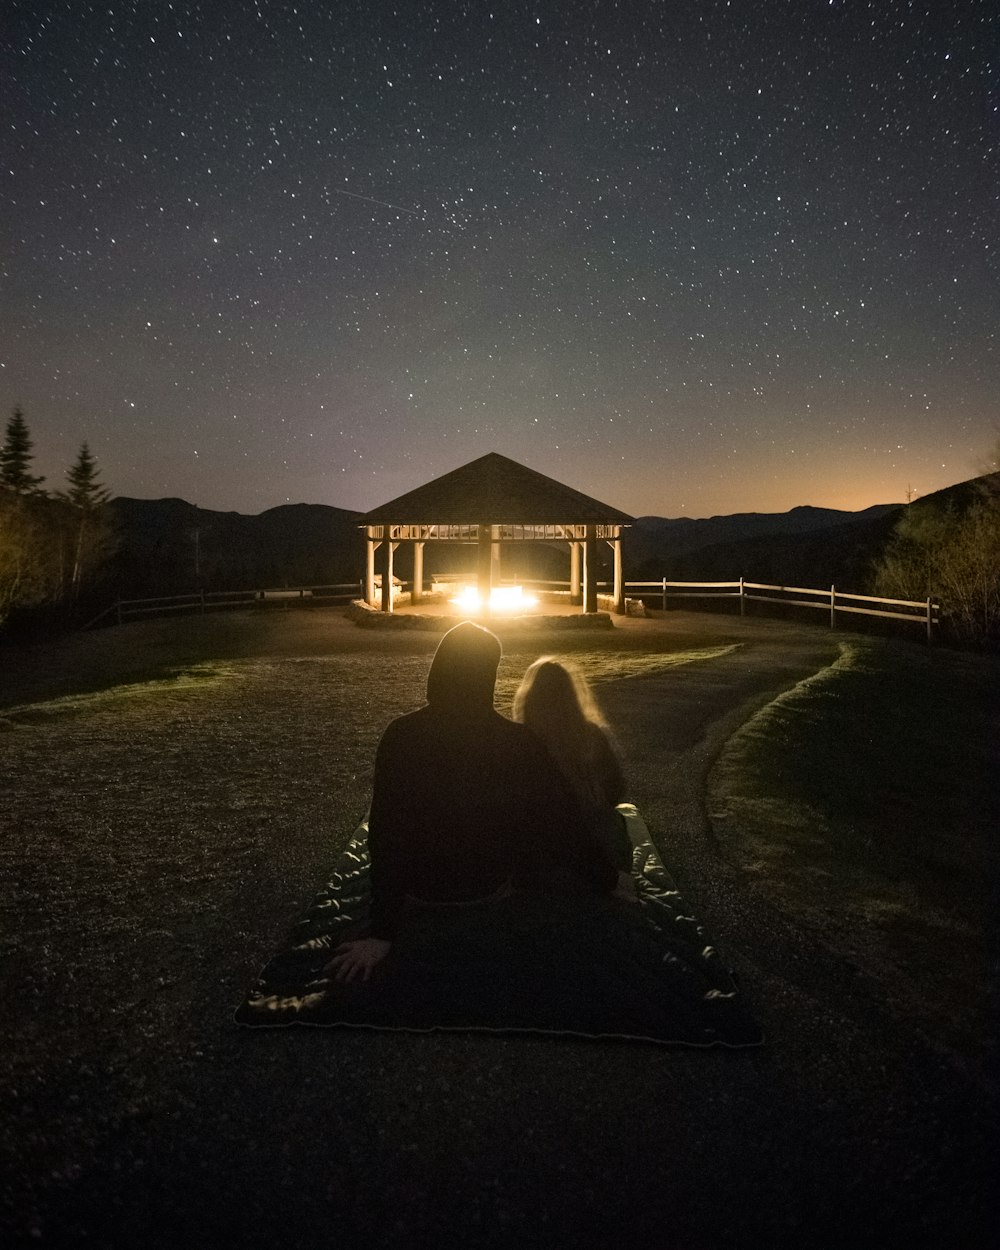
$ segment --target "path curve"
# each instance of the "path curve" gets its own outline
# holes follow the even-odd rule
[[[752,628],[734,652],[674,668],[658,676],[624,679],[602,686],[599,698],[617,732],[633,783],[634,796],[668,862],[680,857],[721,854],[707,813],[706,788],[709,770],[731,736],[776,697],[834,664],[841,654],[837,639],[816,631],[787,630],[777,634]]]

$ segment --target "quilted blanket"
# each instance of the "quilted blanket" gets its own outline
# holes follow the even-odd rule
[[[234,1018],[243,1026],[268,1027],[294,1025],[361,1027],[415,1031],[441,1030],[545,1033],[702,1046],[754,1046],[763,1039],[725,962],[667,873],[634,805],[619,808],[631,841],[638,904],[594,897],[539,895],[520,892],[488,904],[457,908],[417,908],[370,982],[340,986],[322,972],[338,943],[364,934],[370,895],[366,822],[361,824],[308,913],[294,928],[288,945],[267,965]]]

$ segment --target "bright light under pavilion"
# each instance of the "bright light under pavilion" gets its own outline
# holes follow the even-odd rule
[[[538,607],[539,601],[537,596],[525,592],[522,585],[494,586],[490,591],[488,603],[488,612],[492,614],[515,613],[520,614],[533,611]],[[448,601],[464,615],[473,615],[484,611],[484,605],[477,587],[469,584],[461,586],[461,590]]]

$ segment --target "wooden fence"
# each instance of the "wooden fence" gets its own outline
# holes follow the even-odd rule
[[[117,601],[83,626],[84,631],[112,618],[116,624],[146,616],[162,615],[177,612],[202,613],[233,608],[248,608],[272,605],[293,606],[313,603],[330,605],[350,602],[363,594],[363,585],[357,582],[304,587],[238,591],[196,592],[182,595]]]
[[[845,613],[885,618],[920,625],[925,629],[928,643],[932,641],[933,631],[940,623],[940,604],[933,600],[907,601],[840,591],[831,585],[829,590],[757,583],[743,579],[721,582],[672,581],[663,578],[649,581],[625,581],[624,588],[626,597],[657,601],[664,612],[672,599],[739,599],[740,616],[745,615],[747,601],[828,611],[830,627],[835,629],[838,615]],[[539,591],[569,592],[570,585],[568,581],[524,578],[523,585]],[[613,588],[610,582],[598,581],[598,592],[609,595]],[[463,580],[465,575],[440,575],[437,580]],[[864,607],[860,604],[881,605]]]
[[[840,591],[832,585],[826,590],[750,582],[741,577],[738,581],[722,582],[678,582],[666,580],[626,583],[626,593],[631,590],[651,592],[653,598],[658,590],[662,609],[666,610],[670,599],[693,598],[711,599],[733,597],[739,599],[740,614],[745,615],[745,605],[748,601],[829,611],[830,628],[836,628],[838,614],[853,614],[885,618],[924,626],[928,643],[932,642],[933,630],[939,623],[940,605],[929,598],[924,601],[907,601]],[[865,607],[860,604],[878,605]]]
[[[826,590],[759,583],[744,580],[720,582],[683,582],[664,579],[649,581],[627,581],[624,585],[625,593],[639,599],[657,599],[665,612],[673,599],[738,599],[741,616],[748,601],[790,607],[818,609],[829,613],[829,627],[835,628],[840,614],[853,614],[890,619],[923,626],[928,643],[932,642],[934,628],[939,624],[940,605],[928,598],[924,601],[906,601],[839,591],[833,586]],[[286,607],[304,603],[341,604],[364,596],[363,583],[353,582],[318,586],[241,591],[198,592],[175,596],[117,601],[81,628],[89,629],[111,618],[118,624],[143,617],[178,612],[202,613],[233,608],[260,607],[279,604]],[[524,579],[523,585],[540,588],[569,590],[570,582]],[[437,581],[463,580],[465,575],[438,575]],[[611,584],[600,582],[599,589],[609,592]]]

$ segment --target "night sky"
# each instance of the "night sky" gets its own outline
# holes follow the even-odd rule
[[[405,2],[8,2],[2,37],[0,411],[22,404],[35,444],[35,468],[55,487],[86,438],[113,493],[254,513],[290,501],[368,509],[489,451],[498,451],[634,514],[704,515],[809,504],[856,509],[975,476],[998,436],[997,99],[988,92],[998,36],[992,0],[768,0]]]

